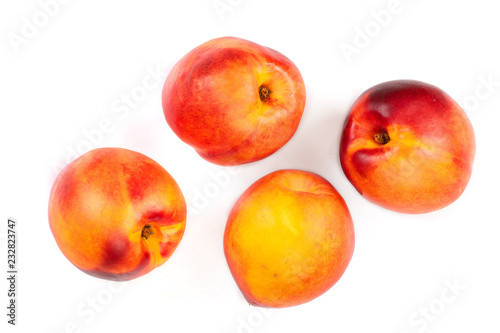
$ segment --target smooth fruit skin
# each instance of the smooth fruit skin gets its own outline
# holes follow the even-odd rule
[[[298,126],[304,110],[306,97],[305,86],[299,70],[287,57],[274,50],[243,39],[232,37],[224,37],[211,40],[197,47],[185,55],[171,70],[165,82],[162,94],[162,102],[165,119],[171,128],[181,140],[193,147],[202,158],[219,165],[237,165],[260,160],[274,153],[290,140]]]
[[[227,222],[224,237],[224,250],[229,268],[242,294],[251,305],[277,308],[294,306],[310,301],[324,293],[338,281],[348,266],[354,250],[354,228],[349,211],[342,197],[328,181],[316,174],[297,170],[280,170],[263,177],[248,188],[237,201],[232,209]]]
[[[134,151],[117,148],[102,148],[90,151],[66,166],[57,177],[51,190],[49,202],[49,218],[50,228],[60,249],[70,262],[83,271],[95,277],[117,281],[130,280],[143,275],[166,262],[178,245],[183,235],[186,221],[186,204],[182,193],[176,182],[164,168],[149,157]]]
[[[456,200],[463,192],[471,176],[475,152],[475,137],[471,123],[462,108],[447,93],[432,85],[414,80],[397,80],[379,84],[365,91],[353,105],[344,128],[340,145],[340,159],[345,175],[363,197],[383,207],[397,212],[416,214],[432,212],[447,206]]]

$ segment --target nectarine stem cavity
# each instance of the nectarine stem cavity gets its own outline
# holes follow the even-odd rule
[[[271,91],[267,88],[263,86],[260,86],[259,89],[259,94],[260,98],[262,101],[266,101],[271,93]]]
[[[148,239],[149,236],[153,234],[152,230],[150,225],[145,225],[142,230],[142,232],[141,236],[145,238],[146,239]]]
[[[383,145],[387,144],[390,140],[390,138],[387,132],[379,132],[374,135],[374,138],[376,142]]]

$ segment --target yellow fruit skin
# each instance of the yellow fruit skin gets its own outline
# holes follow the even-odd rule
[[[298,305],[312,300],[325,292],[339,280],[350,262],[354,248],[354,228],[348,208],[340,195],[330,183],[322,177],[312,173],[298,170],[280,170],[263,177],[247,189],[235,204],[228,218],[224,236],[224,251],[231,272],[238,286],[246,299],[250,304],[263,307],[286,307]]]

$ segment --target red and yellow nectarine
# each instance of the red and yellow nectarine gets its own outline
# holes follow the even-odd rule
[[[409,80],[397,80],[379,84],[365,91],[353,105],[344,128],[340,145],[340,161],[345,174],[357,190],[367,199],[383,207],[402,213],[426,213],[440,209],[454,202],[464,191],[471,176],[475,152],[475,140],[473,128],[465,112],[452,98],[439,88],[422,82]]]
[[[184,233],[186,218],[186,204],[180,188],[168,172],[155,161],[142,154],[130,150],[115,148],[102,148],[88,152],[66,166],[56,178],[51,191],[49,203],[49,216],[50,228],[60,249],[70,262],[83,271],[95,277],[113,280],[129,280],[143,275],[166,262],[178,245]]]
[[[240,38],[226,37],[211,40],[190,51],[176,64],[167,77],[162,94],[163,111],[167,122],[180,139],[194,148],[200,156],[213,163],[221,165],[237,165],[262,159],[274,153],[290,140],[298,126],[304,109],[306,96],[305,86],[299,70],[286,56],[274,50]]]

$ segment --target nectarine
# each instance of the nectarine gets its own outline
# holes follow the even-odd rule
[[[404,213],[426,213],[440,209],[454,202],[464,191],[471,176],[475,152],[475,138],[472,126],[465,112],[452,98],[439,88],[423,82],[408,80],[397,80],[379,84],[365,91],[355,102],[346,121],[340,144],[340,161],[345,174],[354,187],[367,199],[385,208]]]
[[[213,163],[221,165],[237,165],[262,159],[274,153],[290,140],[298,126],[304,109],[306,96],[305,86],[299,70],[286,56],[274,50],[240,38],[225,37],[211,40],[190,51],[171,70],[165,82],[162,94],[162,102],[164,115],[168,124],[180,139],[194,148],[201,157]]]
[[[49,204],[49,218],[50,228],[60,249],[70,262],[83,271],[93,276],[111,280],[129,280],[143,275],[166,262],[178,245],[183,235],[186,221],[186,205],[182,192],[175,181],[166,170],[153,160],[144,155],[134,151],[116,148],[102,148],[88,152],[66,166],[57,177],[51,190]]]
[[[224,237],[224,249],[229,268],[242,294],[250,304],[263,307],[286,307],[298,305],[312,300],[325,292],[337,282],[343,274],[351,259],[354,247],[354,229],[349,211],[342,197],[327,180],[313,173],[296,170],[280,170],[267,175],[257,181],[244,192],[232,209],[227,222]]]

